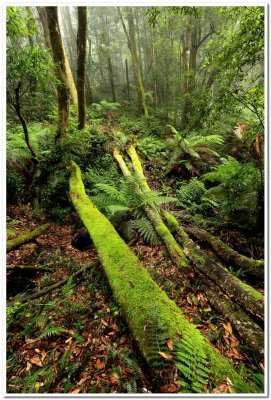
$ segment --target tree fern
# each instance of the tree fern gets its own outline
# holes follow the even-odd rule
[[[146,243],[148,243],[153,246],[158,244],[158,237],[152,225],[148,219],[143,217],[142,218],[134,221],[134,227],[139,233],[143,238]]]

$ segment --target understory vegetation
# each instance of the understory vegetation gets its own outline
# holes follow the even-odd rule
[[[209,7],[20,7],[8,6],[7,11],[7,119],[6,123],[7,233],[7,393],[57,394],[138,393],[208,393],[217,394],[264,393],[264,201],[264,8],[259,6]]]

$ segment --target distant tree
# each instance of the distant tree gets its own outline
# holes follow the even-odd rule
[[[78,22],[77,45],[77,81],[78,103],[78,129],[80,130],[84,128],[85,124],[86,102],[86,95],[85,91],[86,81],[86,41],[87,19],[87,7],[78,7]]]

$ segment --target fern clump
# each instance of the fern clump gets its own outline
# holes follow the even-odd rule
[[[159,239],[152,225],[146,216],[144,209],[146,207],[154,207],[159,211],[161,204],[177,200],[175,198],[163,196],[155,192],[142,193],[139,189],[139,178],[135,175],[122,180],[118,187],[104,183],[96,183],[93,190],[96,194],[92,198],[93,202],[107,217],[110,221],[116,225],[124,221],[120,226],[120,230],[124,237],[129,241],[133,240],[138,235],[143,238],[146,243],[153,246],[157,244]]]

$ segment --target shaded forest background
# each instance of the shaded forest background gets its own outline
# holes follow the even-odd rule
[[[7,7],[7,117],[6,144],[7,148],[8,314],[8,392],[53,393],[151,393],[204,392],[208,393],[263,392],[263,322],[264,174],[264,7],[31,7]],[[156,365],[147,351],[146,338],[132,337],[136,330],[118,296],[105,265],[104,255],[111,252],[105,242],[100,250],[76,201],[83,193],[75,194],[81,169],[87,195],[132,250],[153,279],[183,311],[187,318],[231,363],[231,367],[239,369],[240,383],[234,373],[226,381],[208,376],[203,355],[201,379],[183,357],[180,349],[175,363],[173,352],[177,344],[167,336],[166,350],[158,346],[159,360]],[[181,247],[174,247],[159,223],[166,223]],[[28,238],[24,247],[15,239],[40,227],[41,231]],[[51,288],[36,299],[30,295],[45,288]],[[61,288],[50,287],[62,278]],[[152,369],[165,371],[157,378]],[[241,332],[236,320],[248,330]],[[159,313],[150,317],[159,323]],[[162,334],[156,326],[156,336]]]

